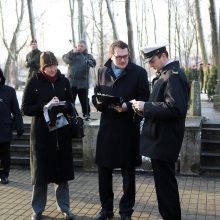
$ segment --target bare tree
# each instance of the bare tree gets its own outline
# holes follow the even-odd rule
[[[1,34],[1,38],[5,47],[6,48],[8,52],[8,56],[6,60],[5,68],[4,69],[4,73],[6,78],[6,82],[9,83],[14,84],[16,89],[19,85],[18,76],[18,63],[17,65],[18,55],[21,50],[22,50],[25,45],[27,41],[22,45],[18,48],[18,44],[17,43],[21,25],[23,19],[24,11],[24,0],[20,1],[16,0],[15,3],[16,10],[15,10],[17,22],[15,29],[13,32],[12,40],[11,40],[10,44],[8,44],[7,39],[5,32],[4,20],[2,4],[1,0],[0,1],[0,5],[1,25],[1,30],[2,28]],[[18,1],[19,2],[21,3],[19,5]]]
[[[36,39],[36,33],[35,24],[34,20],[35,22],[33,7],[32,0],[27,0],[28,9],[29,19],[30,25],[31,37],[32,39]]]
[[[152,11],[154,20],[154,33],[155,43],[157,43],[156,31],[157,27],[156,22],[156,18],[154,9],[153,0],[151,0]]]
[[[91,33],[87,33],[87,37],[90,45],[90,52],[93,53],[94,46],[95,40],[95,23],[96,23],[95,19],[94,8],[94,4],[95,4],[93,0],[90,0],[90,4],[92,5],[90,5],[92,13],[92,22],[93,20],[92,25],[92,29],[91,27],[92,33],[90,34]]]
[[[180,64],[182,64],[182,57],[181,53],[182,55],[181,46],[181,41],[180,26],[181,26],[180,15],[178,9],[179,9],[178,4],[178,0],[173,2],[174,18],[175,33],[174,37],[175,36],[174,42],[175,44],[175,56],[174,58],[178,57],[177,56],[177,52],[178,54]]]
[[[209,0],[209,13],[211,29],[211,39],[212,59],[212,65],[217,67],[218,63],[218,41],[217,26],[216,17],[214,1],[213,0]]]
[[[112,4],[112,0],[106,0],[106,2],[108,13],[112,26],[113,32],[113,36],[114,40],[117,40],[118,38],[118,33],[116,27],[116,23],[114,17],[113,12],[111,8]]]
[[[205,42],[203,33],[203,29],[201,20],[200,9],[199,0],[194,0],[195,8],[195,12],[197,25],[198,37],[200,47],[203,61],[204,71],[204,85],[205,93],[207,88],[206,89],[208,78],[208,63],[207,54],[205,46]]]
[[[86,40],[86,36],[85,23],[83,9],[83,0],[78,0],[78,8],[79,18],[78,29],[79,39],[83,39]]]
[[[130,56],[131,60],[135,61],[134,43],[133,36],[133,29],[131,17],[130,10],[131,12],[130,5],[130,0],[125,0],[125,8],[126,20],[127,26],[128,42],[130,52]]]
[[[76,43],[75,37],[74,26],[74,6],[75,0],[69,0],[69,7],[70,11],[71,23],[71,29],[72,37],[71,42],[74,46]]]
[[[95,3],[94,0],[90,0],[91,6],[90,4],[92,20],[93,24],[93,30],[94,40],[95,38],[97,39],[97,43],[96,44],[98,47],[98,53],[99,55],[97,61],[97,66],[103,66],[104,64],[104,49],[105,51],[104,44],[104,29],[103,6],[103,0],[97,0]],[[96,3],[97,5],[94,4]],[[99,13],[96,12],[98,11]],[[90,40],[90,37],[89,38]]]
[[[203,29],[201,20],[200,9],[199,0],[194,0],[195,8],[195,12],[197,24],[198,37],[201,50],[204,66],[207,66],[208,61],[207,58],[207,54],[205,46],[205,42],[203,33]]]
[[[168,45],[169,49],[169,54],[171,57],[171,2],[172,1],[168,0],[168,39],[169,47]]]
[[[104,64],[104,35],[103,20],[103,1],[101,0],[99,0],[99,15],[100,23],[100,27],[99,31],[100,30],[99,34],[100,40],[100,65],[103,66]]]
[[[189,65],[190,56],[196,33],[196,30],[193,25],[194,12],[193,11],[193,5],[192,5],[190,0],[184,0],[185,10],[185,16],[186,22],[185,20],[185,25],[182,24],[181,27],[183,47],[184,48],[183,52],[185,65],[183,66],[188,67]],[[185,28],[182,27],[186,26],[185,27]]]

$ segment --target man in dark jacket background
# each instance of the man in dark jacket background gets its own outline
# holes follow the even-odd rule
[[[97,138],[96,157],[95,161],[98,166],[99,182],[99,192],[102,209],[100,213],[97,215],[96,220],[102,220],[113,217],[113,206],[114,196],[112,182],[112,173],[115,168],[121,168],[121,171],[123,179],[123,195],[120,200],[119,207],[119,212],[122,220],[130,220],[133,212],[133,207],[135,203],[135,167],[141,165],[141,158],[139,149],[140,123],[140,118],[136,115],[132,109],[132,105],[130,101],[134,99],[143,101],[147,101],[149,96],[149,91],[147,73],[145,69],[132,63],[129,58],[129,52],[128,45],[121,41],[115,41],[110,47],[109,55],[110,57],[103,67],[98,70],[97,80],[93,98],[93,103],[97,110],[102,112],[101,114],[100,125]],[[106,104],[97,99],[96,94],[110,95],[122,98],[121,99],[121,103],[113,104]]]
[[[96,62],[92,55],[88,54],[86,42],[84,40],[80,40],[77,44],[78,45],[66,54],[63,55],[63,60],[67,65],[68,63],[68,79],[69,79],[73,97],[74,103],[75,105],[75,101],[78,94],[79,99],[82,109],[83,116],[87,121],[90,117],[90,108],[88,96],[89,82],[89,71],[90,67],[94,67],[96,66]]]
[[[15,90],[11,87],[4,85],[5,83],[5,78],[1,69],[0,70],[0,176],[1,182],[2,184],[6,184],[9,182],[8,178],[10,170],[10,144],[12,137],[12,131],[13,127],[12,125],[14,124],[17,131],[17,136],[20,137],[23,133],[23,121],[21,111],[20,111],[18,102]]]
[[[29,68],[27,80],[28,81],[33,75],[37,73],[40,67],[40,58],[41,52],[38,48],[37,40],[33,39],[33,41],[32,39],[30,43],[31,51],[26,55],[25,66],[25,67]]]
[[[150,67],[154,68],[157,72],[157,76],[152,81],[153,88],[148,102],[136,101],[133,102],[133,109],[138,112],[143,114],[145,118],[141,134],[141,154],[151,158],[151,160],[154,176],[159,211],[164,220],[181,220],[181,211],[177,181],[175,177],[175,163],[178,158],[183,139],[188,102],[188,93],[189,89],[187,80],[185,75],[181,70],[178,61],[173,61],[168,58],[168,53],[165,46],[156,46],[143,49],[144,58],[149,62]]]

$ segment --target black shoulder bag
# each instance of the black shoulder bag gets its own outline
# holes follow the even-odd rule
[[[85,136],[84,131],[84,124],[83,120],[78,114],[78,113],[74,107],[74,112],[73,116],[68,116],[68,119],[70,126],[72,137],[73,138],[83,138]]]

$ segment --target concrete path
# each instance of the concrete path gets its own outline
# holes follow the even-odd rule
[[[193,177],[185,176],[177,176],[179,187],[182,210],[182,220],[220,220],[220,178]],[[30,181],[30,174],[29,170],[22,170],[12,169],[10,175],[10,183],[7,185],[0,185],[0,220],[22,220],[31,219],[31,215],[32,211],[30,202],[32,187]],[[70,184],[70,192],[71,210],[75,215],[75,220],[89,220],[94,218],[100,209],[100,205],[98,191],[98,178],[97,173],[76,172],[75,180],[69,182]],[[136,180],[136,204],[134,208],[134,212],[132,218],[134,220],[162,220],[158,212],[158,208],[157,203],[153,178],[151,174],[143,174],[138,173]],[[49,186],[48,199],[43,219],[62,219],[62,215],[56,210],[56,205],[52,183]],[[115,198],[114,205],[115,219],[119,220],[118,205],[122,192],[122,179],[120,173],[115,173],[113,177]]]

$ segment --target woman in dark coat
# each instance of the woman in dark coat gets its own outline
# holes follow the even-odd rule
[[[112,186],[112,173],[114,168],[121,168],[123,179],[123,189],[124,193],[120,201],[119,207],[119,211],[122,220],[131,219],[133,208],[135,201],[135,166],[141,165],[141,158],[139,150],[139,118],[134,113],[130,101],[134,99],[144,101],[148,100],[149,92],[147,76],[147,72],[141,67],[136,65],[129,60],[129,54],[128,45],[121,41],[115,41],[110,47],[110,59],[106,62],[105,66],[99,69],[97,79],[97,83],[95,89],[95,94],[101,93],[102,94],[121,97],[121,106],[119,102],[115,105],[106,105],[93,97],[93,102],[98,111],[102,112],[97,140],[96,161],[99,171],[99,191],[102,208],[101,212],[97,215],[96,219],[100,220],[113,217],[113,204],[114,196]]]
[[[73,215],[69,210],[69,196],[68,181],[74,179],[74,174],[72,152],[72,144],[69,124],[53,131],[49,131],[48,126],[44,118],[43,109],[48,102],[53,103],[59,101],[64,101],[71,106],[72,99],[70,87],[68,79],[63,76],[57,68],[58,63],[56,58],[52,52],[45,52],[41,54],[40,61],[41,70],[36,75],[31,78],[26,87],[23,95],[22,110],[26,116],[32,116],[31,133],[31,172],[33,188],[32,201],[33,212],[32,219],[40,219],[45,208],[47,196],[47,185],[53,182],[55,186],[57,205],[58,210],[62,212],[66,219],[73,219]],[[60,109],[61,112],[71,114],[71,109],[66,108],[67,107]]]
[[[17,136],[20,137],[23,133],[23,121],[21,111],[20,111],[18,102],[15,90],[11,87],[5,85],[5,78],[1,69],[0,70],[0,124],[0,176],[1,182],[2,184],[6,184],[9,182],[8,178],[10,170],[10,144],[12,137],[12,131],[13,127],[12,125],[14,124],[17,131]]]

